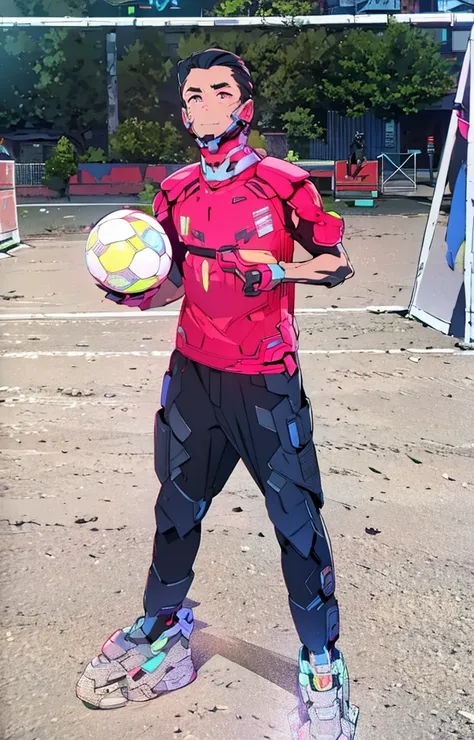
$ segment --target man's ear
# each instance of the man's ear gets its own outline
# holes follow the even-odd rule
[[[181,114],[183,123],[186,127],[188,126],[190,122],[186,109],[182,107],[181,110]]]
[[[239,113],[239,118],[240,118],[248,123],[252,121],[254,114],[254,101],[249,98],[241,107]]]

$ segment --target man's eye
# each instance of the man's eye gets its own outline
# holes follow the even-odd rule
[[[188,103],[193,102],[202,102],[202,99],[200,95],[195,95],[190,98],[189,97]]]
[[[217,94],[220,99],[225,99],[231,97],[232,97],[232,95],[228,93],[224,92],[221,92]]]

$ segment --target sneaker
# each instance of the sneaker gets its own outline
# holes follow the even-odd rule
[[[332,649],[332,659],[329,664],[317,666],[313,655],[304,646],[299,653],[299,683],[300,705],[288,716],[293,740],[354,740],[359,710],[349,702],[349,677],[342,654],[336,648]]]
[[[181,688],[194,681],[197,675],[192,660],[189,640],[194,625],[192,609],[181,608],[176,614],[169,628],[162,632],[154,642],[150,642],[142,629],[145,618],[141,617],[131,626],[117,631],[104,643],[100,655],[94,658],[87,666],[76,686],[76,696],[92,708],[111,709],[125,706],[129,701],[140,702],[154,699],[164,693]]]

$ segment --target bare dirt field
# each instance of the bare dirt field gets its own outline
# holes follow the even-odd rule
[[[1,485],[2,703],[0,733],[3,740],[290,740],[286,715],[295,705],[298,640],[292,625],[279,560],[279,549],[261,495],[240,465],[208,513],[189,604],[195,607],[194,653],[199,670],[198,680],[183,690],[148,703],[110,712],[90,711],[75,698],[74,685],[83,668],[115,628],[131,623],[139,613],[154,531],[153,509],[158,487],[153,468],[153,420],[174,338],[177,304],[164,311],[141,313],[105,301],[84,268],[84,235],[48,236],[0,261],[2,470]],[[358,274],[338,291],[299,288],[297,301],[302,371],[314,413],[314,432],[327,500],[323,511],[334,551],[341,618],[341,641],[352,681],[352,699],[362,710],[357,740],[467,740],[474,736],[474,706],[472,681],[474,433],[474,355],[455,349],[455,341],[394,313],[379,314],[361,310],[369,306],[406,306],[410,296],[425,218],[415,216],[355,216],[348,219],[346,244]]]

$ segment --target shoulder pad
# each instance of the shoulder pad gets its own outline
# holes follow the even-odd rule
[[[173,173],[163,180],[161,184],[161,189],[166,192],[167,200],[171,203],[177,200],[180,194],[192,183],[197,180],[199,173],[200,163],[193,163],[182,168]]]
[[[266,157],[257,164],[256,173],[259,178],[273,187],[278,196],[284,199],[288,199],[293,193],[297,184],[309,179],[309,173],[301,168],[289,162],[272,157]]]

